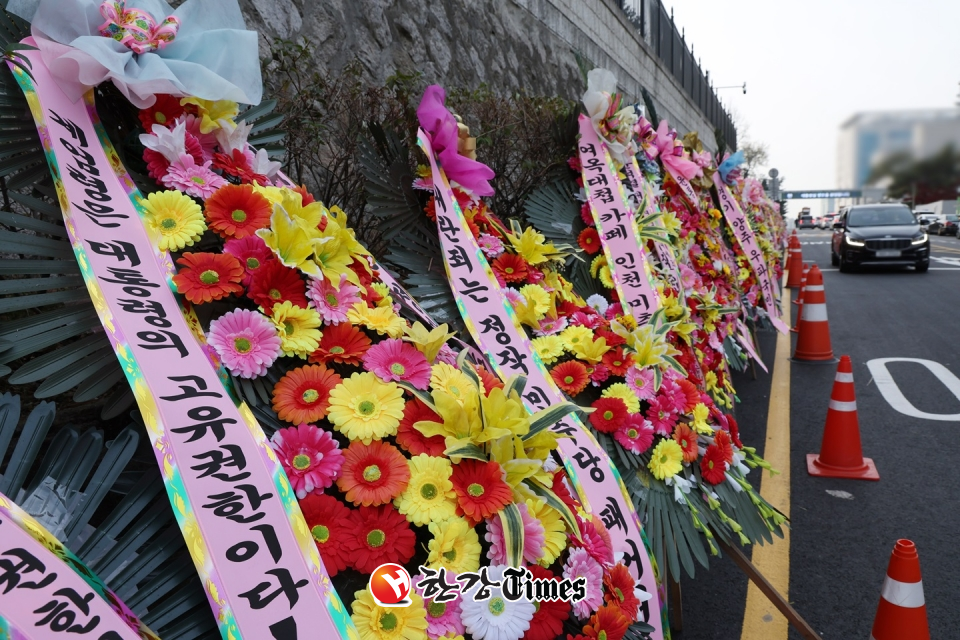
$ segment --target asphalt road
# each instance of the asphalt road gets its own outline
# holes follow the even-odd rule
[[[958,487],[956,442],[960,401],[923,362],[892,362],[885,365],[907,405],[893,397],[900,409],[926,414],[920,417],[903,414],[878,387],[867,362],[883,358],[912,358],[941,364],[960,392],[960,368],[960,342],[955,331],[960,300],[960,239],[933,236],[931,271],[920,275],[911,268],[874,268],[843,275],[830,265],[830,231],[800,231],[804,261],[815,262],[823,272],[833,351],[852,358],[863,453],[874,460],[880,473],[880,482],[814,478],[806,472],[806,454],[819,451],[836,365],[791,364],[791,479],[790,602],[825,639],[869,638],[890,553],[898,537],[914,540],[919,552],[932,638],[960,638],[960,551],[960,517],[955,492]],[[684,632],[673,635],[681,640],[740,639],[747,582],[730,561],[723,558],[693,580],[683,580]],[[757,380],[742,374],[735,378],[741,402],[737,410],[745,441],[763,447],[770,377],[760,372]],[[769,334],[760,337],[765,360],[772,356],[775,335]]]

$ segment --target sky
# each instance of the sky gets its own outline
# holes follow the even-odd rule
[[[840,124],[858,111],[956,106],[960,76],[960,3],[953,0],[809,0],[802,2],[779,0],[687,0],[675,3],[663,0],[668,11],[673,7],[678,28],[682,28],[704,70],[709,70],[714,86],[747,84],[746,96],[740,89],[719,90],[717,95],[739,123],[738,140],[748,139],[768,145],[771,166],[778,168],[786,190],[815,190],[850,186],[836,184],[837,141]],[[811,201],[814,214],[826,203]],[[794,216],[798,207],[795,203],[788,211]]]

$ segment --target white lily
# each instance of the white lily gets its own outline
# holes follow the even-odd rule
[[[164,126],[159,124],[152,125],[152,134],[140,134],[139,139],[144,147],[159,153],[165,157],[171,164],[177,162],[186,151],[185,144],[186,122],[183,120],[172,129],[168,129]]]

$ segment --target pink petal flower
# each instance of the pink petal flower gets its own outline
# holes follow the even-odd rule
[[[578,617],[585,620],[597,609],[603,604],[602,582],[603,578],[603,568],[584,548],[576,548],[571,550],[563,569],[563,577],[570,580],[575,580],[581,577],[585,578],[585,586],[586,594],[584,598],[573,603],[574,611]]]
[[[273,323],[263,315],[255,311],[239,309],[229,312],[211,322],[207,340],[217,353],[228,371],[242,378],[250,379],[263,376],[280,355],[281,349],[281,340]]]
[[[275,255],[260,237],[256,235],[251,235],[241,239],[231,238],[224,243],[224,252],[236,257],[244,268],[245,274],[241,283],[246,287],[250,285],[254,272],[268,262],[275,259]]]
[[[306,295],[313,303],[314,307],[326,324],[339,324],[347,320],[347,312],[355,304],[361,302],[359,288],[352,284],[347,282],[341,277],[339,289],[335,288],[329,280],[325,278],[321,280],[310,278],[310,284]]]
[[[524,530],[524,542],[523,557],[524,561],[530,564],[536,564],[543,554],[545,543],[545,529],[540,521],[531,516],[525,503],[519,503],[517,506],[521,514]],[[487,528],[485,539],[491,546],[487,554],[492,565],[507,564],[505,540],[503,530],[502,522],[499,515],[486,519]]]
[[[431,375],[431,367],[425,356],[421,352],[411,345],[398,339],[386,339],[369,348],[363,357],[363,363],[366,370],[375,373],[382,381],[403,381],[408,382],[418,389],[426,390],[429,384]]]
[[[442,613],[438,616],[433,615],[438,611],[439,607],[433,604],[433,600],[424,598],[427,611],[427,635],[430,640],[436,640],[445,636],[463,635],[465,630],[460,616],[462,599],[459,593],[454,599],[446,603]],[[445,582],[449,585],[456,585],[457,574],[445,569]],[[421,574],[417,574],[412,580],[415,590],[423,597],[424,590],[416,587],[425,577]]]
[[[315,490],[323,490],[331,486],[336,479],[343,463],[343,456],[338,444],[328,432],[309,424],[300,424],[300,426],[281,429],[274,433],[270,442],[277,455],[298,498],[302,499]]]
[[[169,189],[176,189],[188,195],[200,198],[205,200],[214,194],[218,189],[226,184],[225,180],[209,168],[212,162],[208,161],[201,165],[197,165],[192,156],[184,153],[177,162],[171,163],[167,170],[167,174],[161,178],[161,183]]]
[[[651,398],[655,394],[654,385],[654,375],[652,369],[646,368],[642,369],[638,367],[634,366],[627,371],[626,382],[629,387],[640,400],[645,400]]]
[[[614,434],[614,438],[626,449],[635,454],[641,454],[648,450],[652,444],[654,437],[654,429],[652,423],[644,418],[639,414],[629,414],[627,418]]]

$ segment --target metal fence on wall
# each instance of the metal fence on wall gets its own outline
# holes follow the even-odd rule
[[[728,148],[737,149],[737,133],[731,117],[723,108],[709,80],[708,75],[703,72],[686,43],[683,35],[677,28],[671,13],[668,13],[661,0],[619,0],[619,4],[627,17],[660,60],[678,81],[692,101],[704,114],[709,122],[722,133]]]

